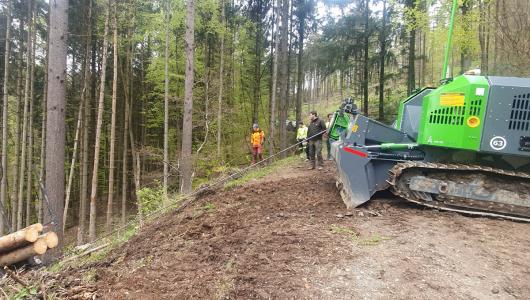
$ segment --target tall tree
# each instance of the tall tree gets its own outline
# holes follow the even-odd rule
[[[54,231],[56,232],[59,238],[59,247],[51,250],[46,253],[49,258],[60,253],[63,244],[62,217],[62,213],[64,202],[64,191],[65,184],[64,180],[65,146],[65,122],[66,66],[67,49],[68,15],[68,0],[55,0],[50,2],[49,52],[48,69],[48,98],[47,104],[46,159],[46,181],[47,201],[44,202],[44,216],[43,220],[45,223],[52,222]]]
[[[380,48],[381,46],[379,61],[380,66],[379,77],[379,120],[383,122],[384,116],[384,95],[385,73],[385,69],[386,47],[386,32],[388,12],[387,11],[387,0],[383,0],[382,23],[380,37]]]
[[[287,103],[288,91],[287,87],[288,75],[288,42],[289,34],[288,30],[289,14],[289,0],[281,0],[280,19],[281,19],[280,34],[279,58],[281,62],[280,64],[279,83],[279,128],[280,148],[284,150],[287,146],[287,134],[286,130],[287,112]],[[285,157],[285,152],[283,152],[281,157]]]
[[[170,2],[166,0],[164,13],[165,17],[165,38],[164,61],[164,139],[163,176],[163,185],[164,197],[168,198],[167,197],[168,184],[169,170],[169,107],[169,73],[168,69],[169,61],[169,42],[170,20]]]
[[[415,88],[415,66],[416,54],[415,50],[416,46],[416,23],[414,10],[416,9],[416,0],[406,0],[406,6],[410,13],[408,15],[409,20],[408,21],[411,27],[409,34],[408,53],[407,81],[407,93],[410,95]]]
[[[369,79],[369,75],[368,71],[369,67],[370,32],[369,24],[370,20],[370,13],[369,0],[364,0],[364,48],[363,52],[364,56],[363,75],[363,91],[364,95],[363,99],[364,99],[363,105],[364,115],[369,116],[369,92],[368,87]]]
[[[105,89],[106,67],[107,61],[109,25],[111,1],[109,0],[106,9],[105,24],[103,42],[103,49],[101,65],[100,83],[98,105],[97,111],[96,128],[94,148],[94,155],[91,186],[90,203],[89,232],[89,241],[95,241],[96,237],[97,196],[98,182],[98,173],[101,143],[100,141],[103,116]]]
[[[272,69],[271,81],[272,81],[270,105],[269,140],[269,155],[274,155],[275,147],[276,128],[277,96],[278,93],[277,88],[277,80],[278,68],[279,52],[278,31],[280,23],[280,18],[278,17],[279,11],[279,0],[275,0],[274,9],[275,13],[273,13],[274,18],[273,21],[273,29],[276,28],[273,34],[274,50],[272,56],[273,71]]]
[[[225,5],[224,0],[221,0],[221,29],[220,33],[221,37],[220,56],[219,79],[218,105],[217,118],[217,157],[222,160],[221,153],[221,140],[222,118],[223,82],[224,74],[224,58],[225,36],[225,32],[226,28],[225,21],[226,16],[225,15]]]
[[[113,26],[113,76],[112,93],[111,116],[110,150],[109,157],[109,173],[108,184],[107,207],[106,230],[110,232],[112,223],[113,201],[114,191],[115,155],[116,133],[116,109],[117,101],[118,67],[118,45],[117,10],[117,1],[115,0],[114,3]]]
[[[85,42],[84,66],[83,85],[80,101],[84,101],[82,118],[83,122],[81,161],[81,181],[79,201],[79,224],[77,234],[77,244],[80,245],[84,244],[85,232],[87,199],[89,158],[89,143],[90,111],[90,81],[91,77],[90,70],[90,61],[92,41],[92,0],[88,0],[87,7],[86,29],[87,35]]]
[[[191,154],[192,142],[192,129],[193,101],[194,66],[194,52],[195,44],[194,40],[195,14],[195,0],[187,0],[187,13],[186,22],[185,45],[186,60],[184,102],[183,123],[181,153],[181,181],[180,186],[181,193],[190,193],[192,190],[192,158]]]
[[[26,68],[24,92],[24,105],[22,125],[22,133],[21,150],[18,193],[17,224],[17,231],[23,228],[23,216],[24,188],[26,172],[27,150],[28,124],[29,104],[30,98],[31,74],[32,65],[34,62],[32,59],[32,49],[33,45],[32,36],[32,20],[33,16],[32,14],[33,0],[27,2],[28,4],[28,26],[27,37],[28,45],[26,51]]]
[[[301,115],[302,105],[303,79],[303,56],[304,44],[305,28],[307,9],[306,4],[307,6],[306,0],[298,0],[297,6],[298,28],[298,57],[297,61],[298,65],[297,70],[297,82],[296,105],[296,124],[297,128],[302,119]]]
[[[2,209],[2,213],[0,215],[0,235],[4,235],[4,223],[8,221],[6,215],[4,215],[5,209],[3,208],[7,207],[7,163],[8,163],[7,159],[8,119],[8,94],[9,70],[10,44],[11,24],[11,0],[8,0],[6,10],[6,40],[4,56],[4,67],[3,90],[3,102],[2,109],[3,109],[2,118],[2,174],[0,186],[0,209]]]

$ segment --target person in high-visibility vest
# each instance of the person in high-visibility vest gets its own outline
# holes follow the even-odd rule
[[[297,141],[299,144],[299,149],[303,154],[305,151],[305,155],[307,162],[309,159],[309,154],[307,144],[307,137],[308,127],[302,122],[300,122],[299,125],[297,132]]]
[[[264,132],[259,128],[258,124],[253,124],[253,130],[251,134],[250,140],[252,149],[252,164],[256,164],[255,163],[260,161],[263,159],[262,152],[263,145],[264,139]]]

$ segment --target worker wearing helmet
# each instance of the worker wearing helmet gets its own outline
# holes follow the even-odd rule
[[[264,139],[264,133],[259,127],[257,123],[253,124],[253,131],[252,131],[250,140],[252,149],[252,164],[256,164],[255,163],[260,161],[263,159],[262,152],[263,145]]]

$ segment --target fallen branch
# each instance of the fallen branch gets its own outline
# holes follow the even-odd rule
[[[65,259],[61,262],[66,263],[75,260],[79,258],[87,255],[102,249],[107,247],[108,245],[109,247],[109,243],[105,243],[105,244],[99,246],[92,249],[90,249],[78,255],[76,255]]]
[[[12,278],[14,281],[20,284],[24,287],[27,288],[28,286],[28,284],[21,279],[12,271],[6,266],[4,266],[4,270],[8,276]]]

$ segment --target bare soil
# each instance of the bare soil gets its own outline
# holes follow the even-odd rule
[[[367,205],[353,211],[346,211],[334,184],[334,167],[329,162],[322,171],[308,171],[303,164],[287,168],[244,186],[218,192],[199,199],[180,213],[169,213],[146,225],[122,247],[113,250],[103,262],[87,267],[63,271],[58,277],[70,297],[114,299],[387,299],[522,299],[530,296],[530,224],[502,220],[472,217],[427,209],[407,203],[388,194],[378,196]],[[89,277],[93,280],[80,280]]]

